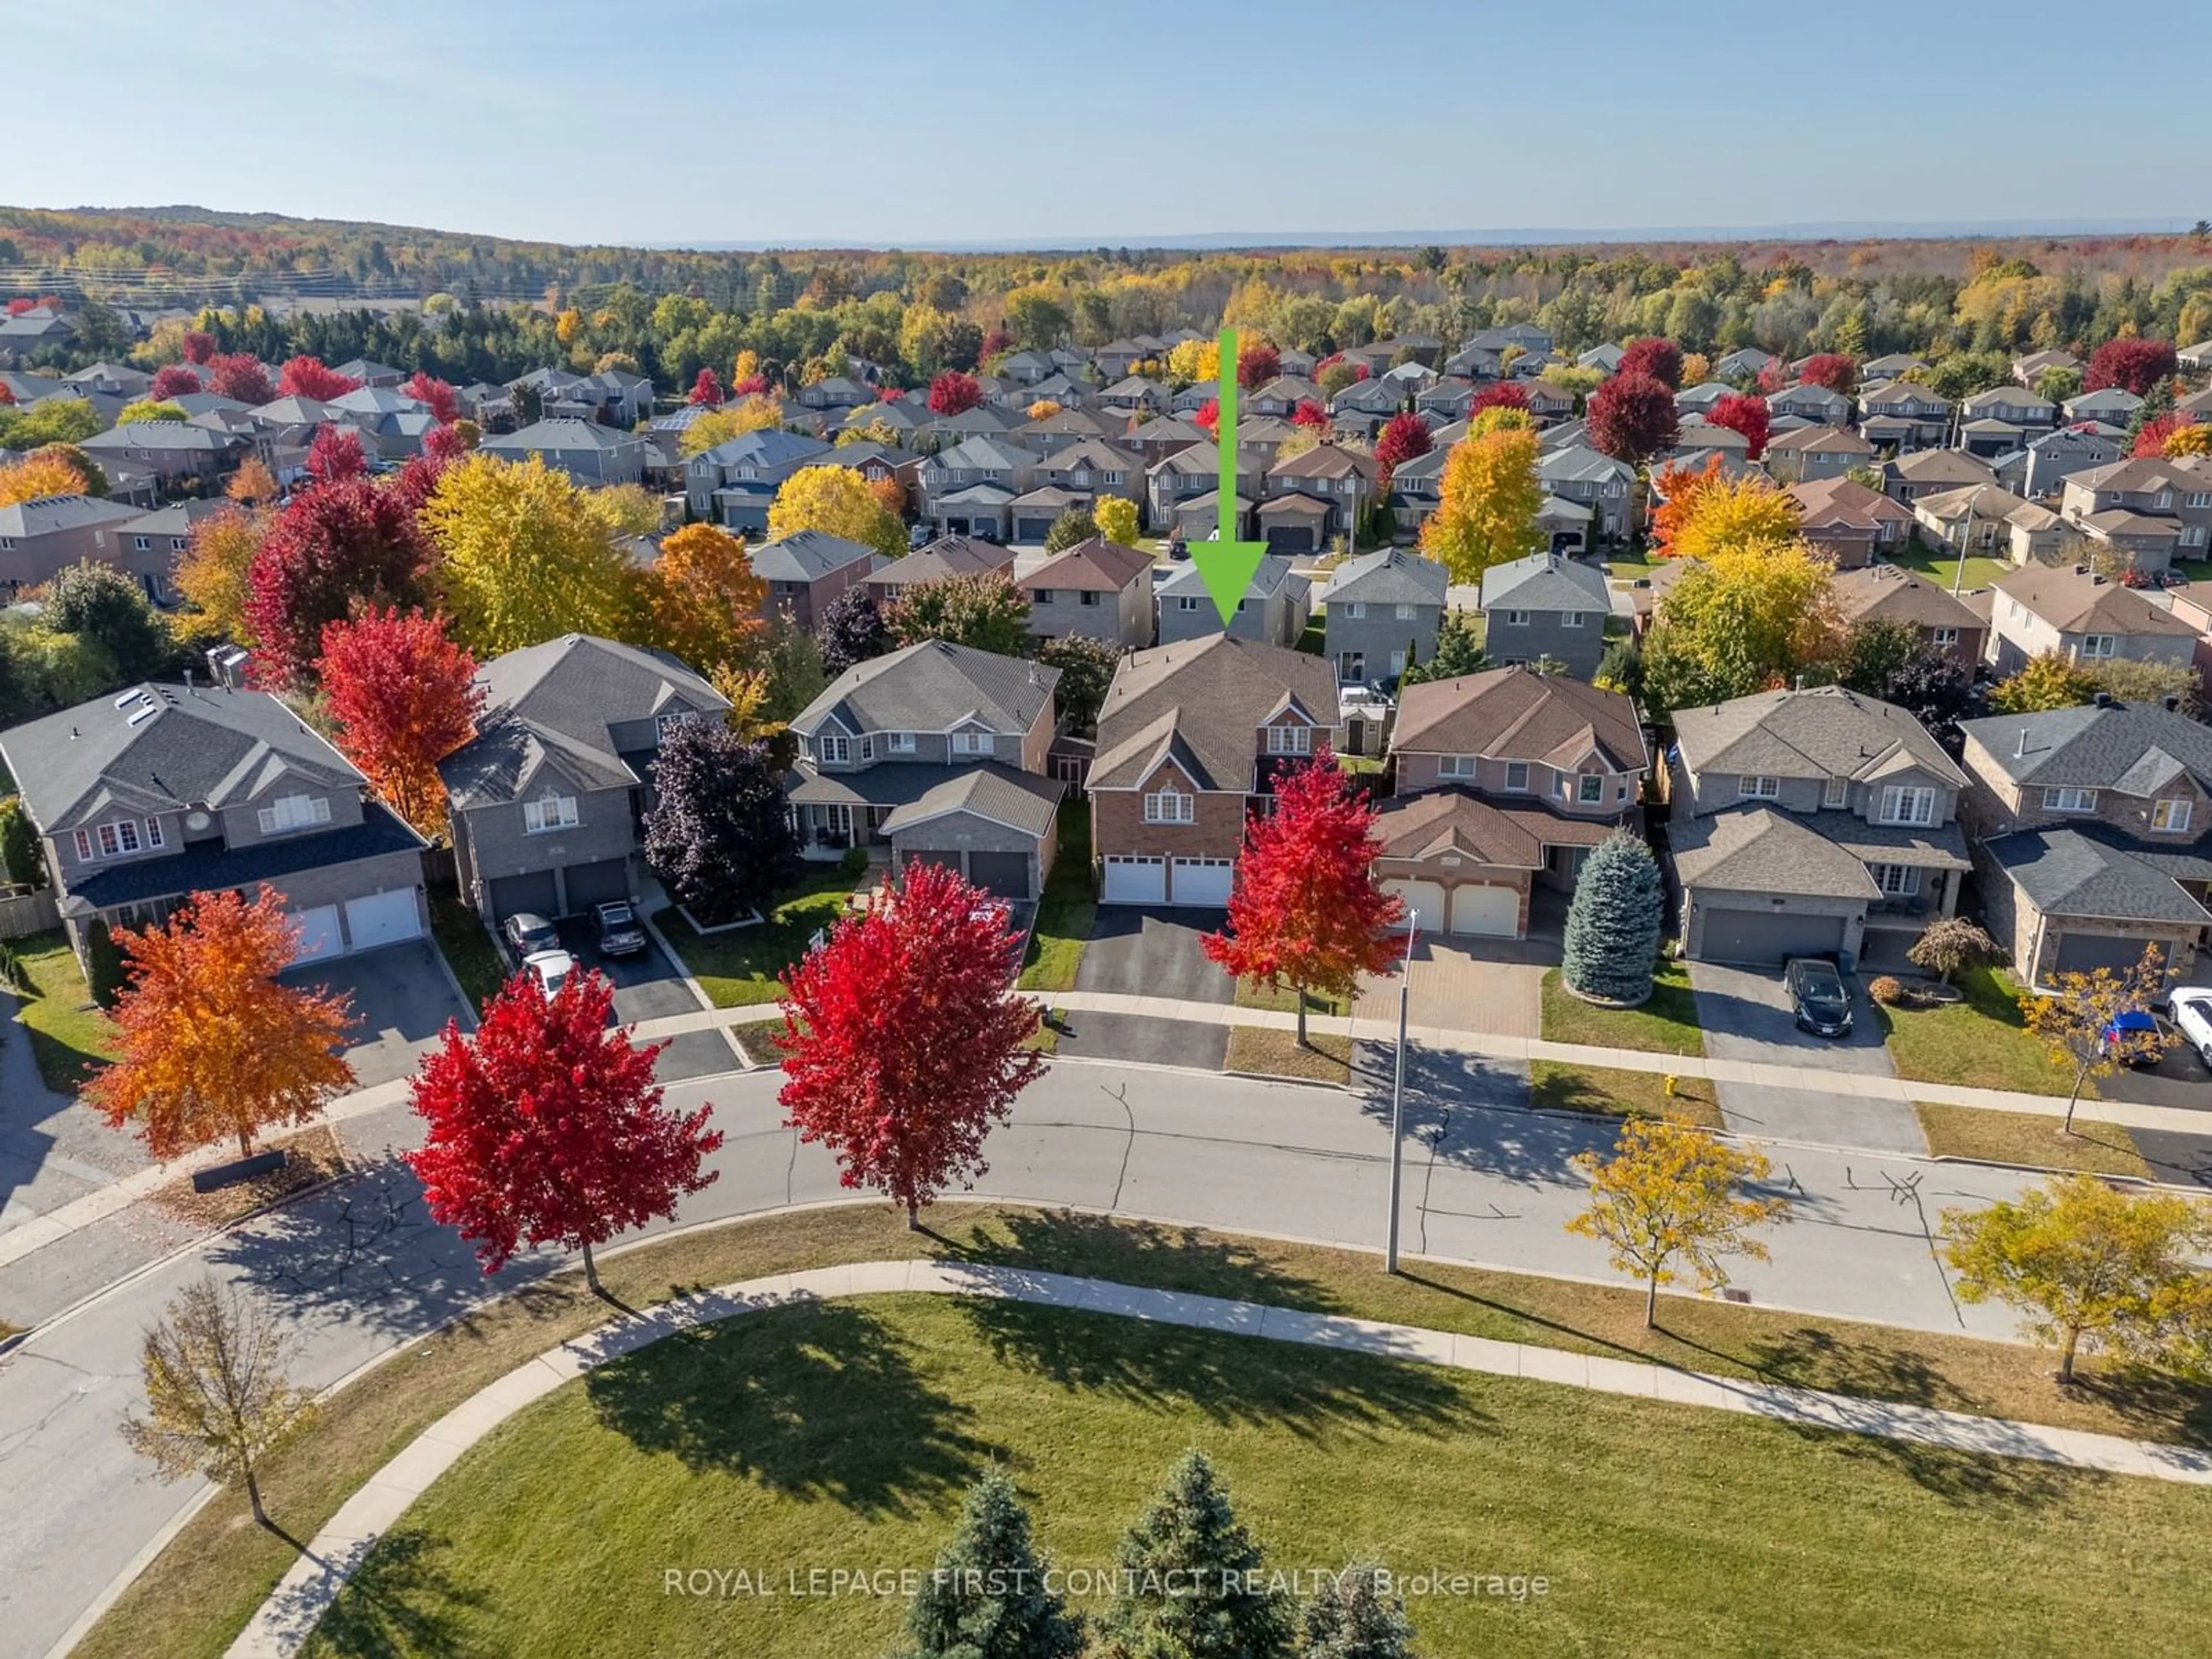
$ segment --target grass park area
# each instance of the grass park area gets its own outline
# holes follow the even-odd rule
[[[1978,966],[1954,976],[1964,1000],[1926,1008],[1875,1006],[1899,1075],[1909,1079],[2049,1095],[2067,1093],[2068,1083],[2051,1064],[2046,1048],[2025,1030],[2018,983],[2007,970]]]
[[[1673,1094],[1668,1094],[1664,1074],[1536,1060],[1530,1064],[1531,1103],[1535,1108],[1620,1116],[1668,1117],[1715,1129],[1724,1127],[1713,1083],[1694,1077],[1676,1078]]]
[[[414,1553],[387,1553],[323,1652],[877,1652],[890,1633],[883,1606],[831,1607],[787,1644],[753,1620],[791,1609],[725,1604],[669,1646],[659,1565],[760,1563],[758,1543],[838,1562],[854,1547],[926,1562],[975,1458],[1000,1455],[1037,1506],[1046,1542],[1073,1553],[1121,1524],[1175,1451],[1194,1439],[1217,1453],[1278,1560],[1334,1566],[1351,1550],[1467,1551],[1469,1569],[1545,1572],[1563,1588],[1527,1622],[1461,1626],[1467,1608],[1433,1613],[1429,1652],[1764,1653],[1809,1653],[2054,1652],[2124,1627],[2142,1651],[2189,1651],[2209,1610],[2196,1541],[2212,1522],[2212,1493],[1714,1416],[1659,1405],[1097,1321],[939,1304],[847,1310],[813,1325],[756,1318],[716,1336],[665,1343],[651,1364],[548,1402],[574,1415],[515,1423],[408,1519]],[[888,1204],[803,1212],[689,1233],[602,1260],[609,1292],[640,1309],[687,1289],[836,1262],[918,1255],[980,1260],[1365,1317],[2148,1438],[2212,1443],[2212,1394],[2103,1376],[2062,1394],[2036,1349],[1668,1297],[1657,1333],[1643,1328],[1640,1291],[1413,1262],[1395,1279],[1370,1255],[997,1206],[937,1206],[914,1234]],[[571,1273],[470,1316],[369,1373],[328,1402],[317,1430],[270,1462],[263,1486],[274,1519],[302,1539],[425,1425],[518,1364],[607,1318]],[[292,1547],[246,1522],[243,1500],[226,1492],[197,1514],[76,1650],[81,1659],[216,1659],[288,1566]],[[2084,1540],[2126,1573],[2082,1571]],[[578,1620],[546,1643],[522,1633],[554,1616]],[[546,1477],[557,1483],[548,1510],[521,1502]]]
[[[1921,1103],[1915,1107],[1931,1154],[2008,1164],[2149,1179],[2152,1173],[2126,1127],[2077,1115],[2072,1133],[2066,1133],[2058,1117]]]
[[[1651,999],[1636,1008],[1620,1009],[1601,1006],[1577,998],[1563,985],[1559,969],[1547,971],[1541,987],[1541,1035],[1547,1041],[1682,1054],[1703,1054],[1704,1042],[1686,965],[1670,960],[1659,964]]]
[[[46,1086],[59,1093],[74,1095],[85,1080],[87,1065],[113,1058],[113,1028],[106,1015],[94,1004],[81,968],[64,933],[56,930],[15,940],[11,947],[21,976],[11,988],[21,1000],[17,1018]]]
[[[835,921],[856,884],[838,865],[817,866],[772,907],[764,922],[751,927],[707,934],[697,933],[675,906],[661,909],[653,919],[716,1007],[735,1007],[775,1001],[781,996],[779,975],[805,952],[814,933]]]

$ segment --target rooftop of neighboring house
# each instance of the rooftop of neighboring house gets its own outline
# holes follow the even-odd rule
[[[251,798],[277,776],[290,774],[331,789],[359,788],[366,781],[357,769],[276,697],[264,692],[149,683],[113,697],[105,696],[0,732],[0,753],[19,783],[33,821],[49,836],[118,807],[143,814],[224,806]]]
[[[617,451],[637,444],[641,440],[633,433],[578,417],[552,417],[534,422],[510,434],[484,437],[478,447],[491,453],[573,450]]]
[[[1024,592],[1047,590],[1118,592],[1129,586],[1152,568],[1152,556],[1147,552],[1096,535],[1061,550],[1032,569],[1018,584]]]
[[[820,440],[773,428],[763,428],[735,436],[691,458],[693,465],[708,464],[726,467],[750,465],[771,467],[801,463],[826,453],[831,447]]]
[[[1856,434],[1842,428],[1821,424],[1787,432],[1771,439],[1767,446],[1768,453],[1841,453],[1856,456],[1872,456],[1874,447]]]
[[[1587,481],[1594,483],[1626,482],[1635,477],[1635,468],[1584,443],[1571,443],[1542,453],[1538,462],[1539,474],[1547,488],[1566,482]]]
[[[2006,519],[2020,509],[2032,505],[2024,498],[1993,483],[1970,484],[1917,497],[1917,507],[1938,520],[1962,519],[1970,514],[1977,520],[1990,520]]]
[[[2168,848],[2129,842],[2121,832],[2106,824],[2086,823],[1995,835],[1984,845],[2039,911],[2048,915],[2116,921],[2206,924],[2212,917],[2179,883],[2212,881],[2212,860],[2197,852],[2197,843],[2185,839]]]
[[[886,564],[869,578],[871,585],[906,586],[959,575],[987,574],[1010,569],[1013,555],[1000,545],[958,535],[947,535]]]
[[[1867,386],[1860,394],[1863,407],[1871,408],[1907,404],[1916,404],[1947,413],[1951,406],[1950,403],[1927,387],[1911,381],[1893,380]]]
[[[1911,768],[1954,785],[1964,783],[1964,775],[1917,720],[1904,709],[1836,685],[1803,690],[1778,690],[1709,707],[1677,711],[1674,718],[1680,753],[1692,771],[1806,778],[1847,777],[1859,781],[1877,780]]]
[[[1995,471],[1981,460],[1958,450],[1929,449],[1900,455],[1887,464],[1891,471],[1903,481],[1917,485],[1962,484],[1995,483]]]
[[[92,526],[112,525],[142,515],[143,509],[109,500],[73,494],[36,497],[21,502],[0,507],[0,535],[12,538],[29,538]]]
[[[1200,788],[1250,793],[1262,787],[1258,728],[1279,716],[1292,713],[1326,732],[1336,723],[1339,698],[1334,667],[1323,657],[1223,634],[1137,652],[1122,659],[1099,715],[1097,748],[1088,777],[1092,787],[1127,787],[1143,781],[1164,758],[1172,758]]]
[[[1881,896],[1858,852],[1828,837],[1793,815],[1771,808],[1759,807],[1677,822],[1669,831],[1675,868],[1684,886],[1795,896],[1876,900]]]
[[[1972,394],[1963,400],[1962,407],[1970,412],[1998,407],[2008,407],[2029,411],[2039,411],[2046,416],[2056,413],[2057,407],[2051,401],[2025,387],[2006,385]]]
[[[1572,768],[1594,753],[1613,772],[1642,771],[1650,764],[1643,729],[1629,697],[1571,678],[1516,665],[1405,686],[1391,744],[1396,751],[1468,754]]]
[[[1354,474],[1370,480],[1376,476],[1376,464],[1372,456],[1342,445],[1324,442],[1303,454],[1276,462],[1269,470],[1270,477],[1287,479],[1316,478],[1338,479]]]
[[[2118,635],[2192,635],[2195,630],[2148,599],[2081,565],[2061,567],[2031,565],[1999,578],[1993,587],[2061,633],[2107,632]]]
[[[1066,786],[1060,781],[991,763],[965,765],[910,800],[897,805],[880,826],[884,836],[896,836],[938,817],[957,812],[976,817],[1040,837],[1050,831]]]
[[[1610,588],[1603,569],[1577,562],[1555,552],[1541,552],[1492,566],[1482,572],[1479,605],[1485,612],[1499,608],[1531,611],[1610,612]]]
[[[79,447],[93,453],[134,448],[185,451],[195,450],[214,453],[235,447],[240,441],[228,433],[179,421],[166,419],[132,422],[95,434],[80,441]]]
[[[1962,732],[1974,739],[2008,779],[2025,784],[2108,789],[2148,798],[2185,775],[2207,791],[2212,791],[2212,727],[2155,703],[2107,702],[2035,713],[1991,716],[1960,723]]]
[[[1443,566],[1408,549],[1393,548],[1377,550],[1350,559],[1337,567],[1319,597],[1325,605],[1348,602],[1383,605],[1409,604],[1442,606],[1446,601],[1450,577]]]
[[[453,804],[462,808],[520,799],[547,762],[587,788],[617,788],[641,781],[639,772],[617,747],[611,726],[673,714],[718,713],[728,709],[729,701],[682,662],[669,654],[587,635],[571,634],[495,658],[482,665],[476,678],[487,695],[477,736],[439,763]]]
[[[1050,705],[1060,671],[1024,659],[1006,657],[941,641],[929,640],[854,665],[841,675],[790,722],[792,729],[809,738],[831,719],[852,734],[884,731],[946,732],[969,721],[979,721],[996,732],[1026,732]]]
[[[423,402],[394,388],[364,386],[329,400],[330,408],[350,414],[396,414],[420,410],[427,407]]]
[[[1042,453],[1005,437],[973,435],[933,456],[934,465],[946,471],[1012,471],[1038,465],[1045,459]]]
[[[771,581],[810,583],[860,560],[882,557],[873,548],[818,530],[806,529],[763,544],[751,550],[750,562],[754,574]]]
[[[1243,592],[1246,599],[1265,599],[1295,584],[1302,590],[1308,585],[1307,579],[1293,573],[1291,560],[1288,556],[1269,556],[1261,557]],[[1164,600],[1210,592],[1194,559],[1189,562],[1176,565],[1168,575],[1158,580],[1154,592]]]
[[[232,508],[234,504],[223,499],[210,500],[188,500],[171,503],[137,517],[120,527],[121,533],[136,536],[177,537],[188,535],[195,524]]]
[[[2158,457],[2131,457],[2073,473],[2066,481],[2067,484],[2100,493],[2154,494],[2160,490],[2175,488],[2180,477],[2174,463]]]
[[[1853,622],[1869,617],[1922,628],[1984,629],[1988,622],[1939,584],[1906,568],[1887,564],[1875,564],[1855,569],[1837,571],[1831,579],[1831,593],[1844,619]]]
[[[1872,531],[1885,523],[1911,523],[1911,511],[1881,493],[1851,478],[1841,477],[1791,483],[1784,490],[1798,506],[1802,523],[1809,529],[1837,525]]]

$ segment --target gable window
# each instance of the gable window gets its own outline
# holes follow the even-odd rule
[[[1917,866],[1894,865],[1874,865],[1869,866],[1869,873],[1883,894],[1888,896],[1911,896],[1919,893],[1921,872]]]
[[[1312,728],[1302,726],[1273,726],[1267,728],[1267,753],[1275,756],[1305,756],[1311,752]]]
[[[1100,604],[1101,595],[1097,590],[1079,590],[1079,605],[1095,607]]]
[[[1364,602],[1350,601],[1346,603],[1345,611],[1346,617],[1349,619],[1356,620],[1364,619],[1365,615],[1365,605]]]
[[[330,804],[326,797],[297,794],[278,798],[269,806],[259,809],[257,818],[262,834],[274,834],[330,822]]]
[[[876,744],[872,735],[863,735],[859,741],[859,758],[863,762],[872,762],[876,757]]]
[[[1598,804],[1603,800],[1603,777],[1599,775],[1580,775],[1578,778],[1577,799],[1579,804]]]
[[[2180,833],[2187,830],[2191,823],[2192,804],[2189,799],[2159,799],[2154,803],[2150,827],[2154,831],[2164,833]]]
[[[1504,787],[1507,792],[1525,793],[1529,789],[1529,764],[1524,761],[1509,761],[1505,768]]]
[[[574,826],[579,821],[575,797],[548,794],[539,799],[524,804],[525,829],[527,833],[539,834]]]
[[[1826,781],[1821,805],[1827,808],[1843,808],[1848,805],[1850,781],[1842,776],[1831,776]]]
[[[1938,627],[1931,629],[1932,643],[1940,647],[1954,647],[1959,641],[1959,630],[1954,627]]]
[[[1438,770],[1440,776],[1472,779],[1477,775],[1477,757],[1471,755],[1445,755],[1439,758]]]
[[[2080,656],[2089,659],[2110,659],[2116,655],[2116,636],[2109,634],[2085,635],[2080,651]]]
[[[851,757],[851,744],[849,737],[825,732],[816,738],[817,757],[824,763],[841,764],[849,763]]]
[[[1746,798],[1765,799],[1778,799],[1781,791],[1779,778],[1771,776],[1746,775],[1741,779],[1740,792]]]
[[[1144,817],[1147,823],[1188,823],[1194,821],[1194,797],[1170,788],[1145,795]]]
[[[915,734],[911,732],[893,732],[886,734],[886,751],[892,754],[911,754],[915,752],[916,747]]]
[[[655,720],[656,738],[664,743],[675,730],[691,717],[688,711],[658,715]]]
[[[1418,607],[1412,604],[1398,604],[1395,608],[1395,618],[1399,621],[1411,621],[1415,618]]]
[[[1878,822],[1898,825],[1932,825],[1936,821],[1936,791],[1930,787],[1889,786],[1883,789]]]
[[[988,757],[993,753],[994,743],[992,733],[970,730],[956,732],[951,734],[951,752],[956,757]]]
[[[2073,787],[2047,787],[2042,792],[2043,805],[2045,811],[2074,813],[2083,813],[2095,811],[2098,793],[2093,789]]]
[[[1199,607],[1199,601],[1195,596],[1178,596],[1177,607],[1180,611],[1195,611]]]
[[[1054,602],[1054,590],[1035,590],[1030,597],[1034,605],[1048,605]]]
[[[90,861],[94,857],[94,844],[88,831],[79,828],[74,833],[74,843],[76,858],[82,861]]]
[[[1508,610],[1503,613],[1502,621],[1505,626],[1523,627],[1529,625],[1530,613],[1524,610]]]

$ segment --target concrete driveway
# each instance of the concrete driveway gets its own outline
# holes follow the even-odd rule
[[[435,1043],[448,1021],[459,1019],[465,1025],[470,1016],[433,944],[424,939],[298,968],[280,977],[286,985],[326,988],[349,994],[356,1019],[355,1044],[346,1054],[363,1087],[412,1076],[422,1052]]]
[[[1514,941],[1424,937],[1417,945],[1412,965],[1408,1012],[1409,1024],[1510,1036],[1540,1036],[1541,982],[1548,967],[1557,963],[1556,946],[1543,954]],[[1395,1021],[1400,978],[1395,974],[1364,981],[1355,1012],[1360,1018]]]
[[[1224,913],[1210,910],[1115,906],[1100,908],[1078,972],[1076,990],[1173,999],[1202,1004],[1227,1005],[1234,1000],[1234,981],[1204,954],[1200,938],[1223,927]]]
[[[1894,1067],[1862,987],[1853,985],[1854,1030],[1844,1039],[1823,1039],[1797,1029],[1779,969],[1747,969],[1692,962],[1688,970],[1708,1057],[1739,1061],[1802,1067],[1863,1076],[1894,1076]],[[1915,1113],[1909,1103],[1873,1099],[1844,1091],[1809,1091],[1724,1082],[1717,1091],[1725,1120],[1737,1132],[1782,1139],[1808,1140],[1915,1155],[1928,1150]]]

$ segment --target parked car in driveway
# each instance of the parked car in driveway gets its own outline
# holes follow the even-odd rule
[[[2212,1066],[2212,991],[2176,993],[2171,1003],[2172,1024],[2184,1040],[2189,1042],[2209,1066]]]
[[[2155,1065],[2162,1056],[2166,1042],[2166,1034],[2154,1014],[2145,1010],[2130,1010],[2118,1014],[2106,1024],[2100,1037],[2100,1053],[2109,1057],[2116,1055],[2124,1063],[2133,1067]]]
[[[620,957],[642,954],[648,947],[647,933],[627,902],[604,902],[595,906],[593,914],[596,948],[602,957]]]
[[[565,950],[556,948],[534,952],[525,958],[524,967],[538,982],[545,996],[550,999],[557,994],[562,986],[575,971],[577,964],[573,956]]]
[[[1853,1020],[1849,992],[1834,964],[1817,957],[1792,958],[1785,966],[1785,984],[1790,996],[1794,1020],[1799,1028],[1824,1037],[1839,1038],[1850,1034]]]
[[[536,953],[559,949],[558,932],[548,919],[535,913],[523,911],[509,915],[502,925],[504,937],[519,960],[526,960]]]

